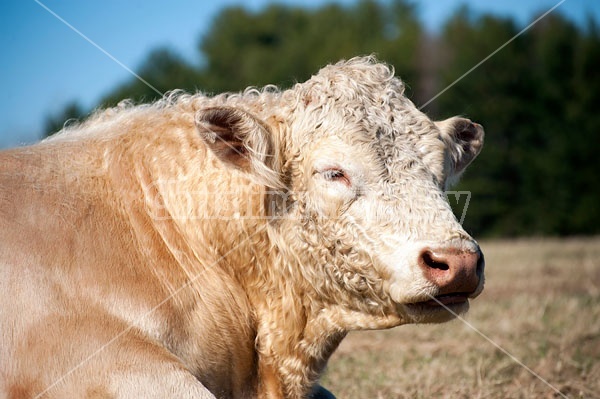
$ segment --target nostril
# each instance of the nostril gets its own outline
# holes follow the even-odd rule
[[[483,255],[479,248],[451,247],[445,247],[441,248],[423,248],[420,252],[418,260],[418,265],[423,273],[423,277],[438,288],[437,295],[464,294],[470,294],[475,293],[483,280],[485,263]]]
[[[425,251],[422,255],[422,259],[424,264],[430,268],[434,269],[443,270],[449,270],[449,265],[441,259],[437,259],[430,251]]]

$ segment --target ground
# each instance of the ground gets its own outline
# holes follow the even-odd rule
[[[350,398],[600,398],[600,237],[563,240],[549,239],[480,242],[486,257],[486,286],[482,295],[473,302],[464,322],[460,320],[438,325],[410,325],[384,331],[358,332],[350,334],[330,360],[323,384],[341,399]]]

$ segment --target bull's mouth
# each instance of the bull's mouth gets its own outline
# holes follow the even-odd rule
[[[409,306],[421,307],[428,308],[442,308],[449,307],[455,305],[460,305],[468,303],[468,299],[472,296],[472,293],[456,292],[458,293],[452,293],[440,295],[436,296],[431,299],[426,301],[422,301],[409,304]]]
[[[404,311],[410,323],[442,323],[453,319],[459,315],[467,312],[470,306],[469,300],[477,296],[475,292],[452,292],[429,297],[429,299],[423,298],[412,303],[404,304]]]

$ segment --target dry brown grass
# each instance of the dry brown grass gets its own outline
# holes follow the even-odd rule
[[[330,361],[322,384],[341,398],[600,398],[600,237],[563,240],[531,240],[482,242],[482,247],[486,257],[486,287],[482,295],[473,302],[466,321],[561,392],[557,392],[459,320],[439,325],[411,325],[385,331],[361,332],[350,334]]]

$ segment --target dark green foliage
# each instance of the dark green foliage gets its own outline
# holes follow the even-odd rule
[[[201,80],[201,72],[192,66],[187,64],[182,58],[167,48],[159,48],[151,52],[136,74],[149,84],[147,84],[136,78],[132,78],[129,82],[117,88],[105,98],[101,102],[103,107],[110,106],[114,106],[124,99],[130,99],[136,102],[150,102],[159,98],[166,92],[175,89],[180,89],[194,92],[199,89],[198,85]]]
[[[482,123],[486,129],[486,146],[456,189],[472,191],[465,221],[466,229],[478,236],[600,234],[600,157],[597,153],[600,149],[600,73],[600,31],[592,20],[584,28],[574,25],[555,11],[521,35],[422,109],[436,120],[459,114]],[[255,13],[239,7],[224,8],[198,46],[203,62],[200,67],[191,65],[168,49],[155,49],[136,72],[155,89],[134,78],[114,90],[101,102],[101,106],[113,105],[125,97],[144,102],[158,98],[160,92],[176,89],[211,93],[240,90],[248,86],[261,86],[271,83],[286,87],[306,79],[323,65],[354,56],[374,53],[381,59],[395,66],[396,72],[407,84],[407,94],[418,104],[424,104],[521,31],[511,19],[487,15],[474,15],[466,7],[450,17],[439,35],[433,36],[424,31],[413,3],[406,0],[375,1],[364,0],[347,7],[335,3],[312,9],[275,4]],[[73,102],[63,113],[48,119],[47,132],[54,132],[61,127],[65,119],[81,117],[85,112]],[[460,201],[456,211],[460,215],[464,202]]]
[[[201,52],[206,58],[205,79],[207,91],[239,90],[249,86],[262,86],[270,83],[288,87],[298,81],[305,81],[322,66],[337,60],[363,54],[377,53],[379,57],[396,66],[398,73],[408,80],[416,77],[416,55],[420,41],[421,27],[412,8],[398,0],[387,6],[373,1],[362,1],[351,7],[346,8],[334,3],[314,10],[277,5],[272,5],[260,13],[254,14],[242,8],[227,8],[215,21],[209,33],[205,36],[200,45]]]
[[[591,65],[599,65],[600,43],[596,27],[582,31],[559,15],[549,15],[532,29],[515,40],[437,99],[437,109],[443,110],[443,117],[460,113],[483,123],[486,128],[486,144],[474,167],[468,170],[459,187],[473,193],[465,224],[473,233],[497,236],[591,234],[600,232],[599,186],[595,184],[600,168],[596,152],[600,144],[600,116],[593,109],[591,97],[599,105],[600,80]],[[519,32],[511,21],[489,16],[473,18],[466,9],[449,20],[440,40],[450,56],[440,70],[442,88],[447,85]]]

